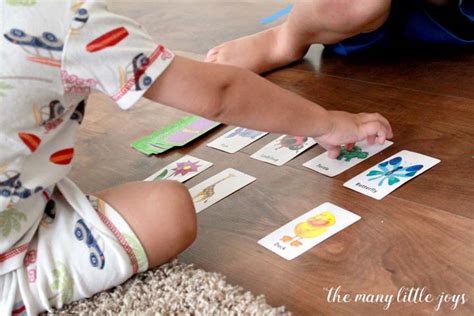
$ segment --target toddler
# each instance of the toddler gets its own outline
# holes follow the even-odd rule
[[[474,41],[474,0],[297,0],[286,22],[268,30],[225,43],[209,51],[205,61],[238,66],[260,73],[278,68],[303,58],[310,46],[317,43],[326,45],[330,51],[340,55],[349,55],[365,51],[370,48],[393,48],[400,47],[399,43],[408,41],[419,44],[453,45],[458,46],[472,45]]]

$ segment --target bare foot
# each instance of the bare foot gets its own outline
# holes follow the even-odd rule
[[[235,40],[224,43],[210,50],[207,55],[205,61],[236,66],[248,69],[256,73],[263,73],[289,64],[300,59],[306,54],[308,47],[299,47],[293,43],[293,40],[288,36],[285,28],[280,25],[271,29]]]

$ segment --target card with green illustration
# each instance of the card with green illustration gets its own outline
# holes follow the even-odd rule
[[[209,131],[221,124],[195,115],[190,117],[186,117],[152,134],[154,139],[153,144],[176,146],[182,146],[186,144]]]
[[[132,143],[132,147],[139,151],[148,155],[161,153],[175,146],[182,146],[188,143],[221,124],[220,123],[208,120],[204,118],[196,116],[187,116],[148,135]]]
[[[365,160],[382,151],[394,143],[390,141],[385,141],[384,145],[377,144],[369,145],[366,140],[355,144],[355,145],[350,152],[343,146],[341,146],[341,154],[335,159],[328,158],[328,152],[325,152],[313,159],[303,164],[303,166],[330,177],[333,177],[347,170]]]
[[[175,146],[168,146],[160,144],[160,145],[152,143],[152,139],[150,137],[146,137],[132,143],[131,147],[147,155],[151,155],[158,154],[162,153],[174,147]]]

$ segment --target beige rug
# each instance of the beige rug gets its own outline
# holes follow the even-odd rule
[[[255,296],[249,292],[245,292],[242,288],[228,284],[222,274],[212,273],[199,269],[195,269],[192,265],[181,263],[176,260],[155,270],[139,274],[122,285],[88,299],[75,302],[54,314],[68,314],[72,313],[102,315],[115,315],[119,314],[126,315],[182,314],[195,315],[291,315],[284,307],[275,308],[267,304],[263,296]]]

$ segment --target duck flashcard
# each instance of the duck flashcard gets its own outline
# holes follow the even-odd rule
[[[280,228],[258,241],[260,245],[288,260],[292,260],[330,237],[361,219],[361,217],[353,213],[328,202],[327,202],[302,215]]]

